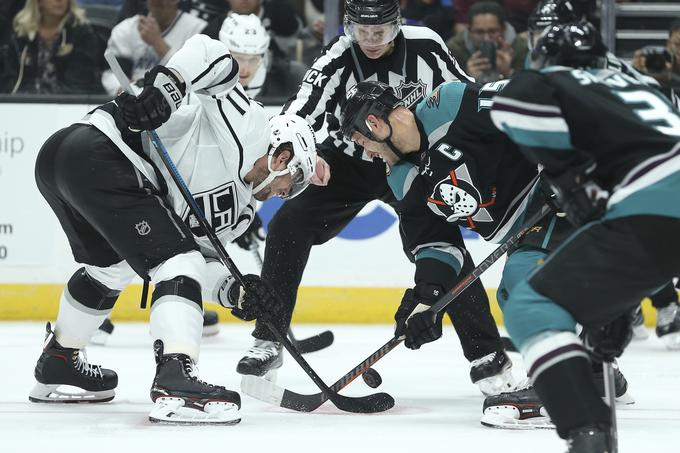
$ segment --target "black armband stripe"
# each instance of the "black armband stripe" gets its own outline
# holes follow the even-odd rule
[[[204,89],[207,90],[218,86],[227,84],[233,81],[236,76],[237,76],[239,71],[239,67],[237,62],[236,60],[232,60],[232,68],[227,76],[219,82],[209,86]]]
[[[248,185],[241,176],[241,170],[243,165],[244,157],[244,152],[243,147],[236,134],[233,128],[229,122],[223,109],[222,102],[220,99],[217,99],[218,108],[222,117],[222,118],[230,132],[236,144],[239,151],[239,156],[238,175],[239,179],[244,185]]]
[[[196,83],[211,71],[214,66],[223,60],[227,58],[232,58],[230,54],[224,54],[216,59],[212,62],[211,62],[207,68],[195,78],[191,81],[192,85]],[[232,59],[232,65],[233,66],[234,61]],[[234,71],[232,66],[232,70],[230,74]],[[237,70],[238,72],[238,65],[236,65]]]
[[[233,92],[235,93],[248,104],[250,104],[250,99],[244,94],[246,93],[241,92],[240,88],[238,85],[234,87]]]
[[[237,104],[235,100],[231,98],[231,92],[226,98],[237,111],[242,115],[246,114],[245,113],[245,110]]]

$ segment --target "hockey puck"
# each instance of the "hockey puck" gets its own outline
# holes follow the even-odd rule
[[[362,374],[362,378],[367,385],[372,388],[378,388],[382,383],[382,379],[379,373],[373,368],[370,368]]]

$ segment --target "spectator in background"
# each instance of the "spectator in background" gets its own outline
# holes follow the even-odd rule
[[[453,30],[453,12],[451,8],[443,6],[441,0],[406,0],[406,4],[402,8],[402,16],[406,24],[410,25],[425,26],[433,30],[441,36],[443,40],[447,40],[451,37]]]
[[[107,49],[115,54],[123,69],[132,81],[143,78],[145,72],[157,65],[165,65],[172,55],[192,36],[200,33],[206,27],[206,22],[178,9],[178,0],[147,0],[148,15],[138,15],[124,20],[115,26],[112,30]],[[119,90],[119,83],[110,69],[105,71],[102,76],[102,83],[108,94],[115,95]]]
[[[262,24],[276,43],[270,48],[279,55],[292,56],[297,43],[297,36],[301,28],[302,23],[291,3],[287,0],[269,0],[265,2],[261,0],[223,0],[229,5],[229,14],[239,14],[244,15],[253,14],[260,18]],[[219,33],[227,13],[212,19],[203,33],[215,39],[219,39]]]
[[[8,23],[3,28],[0,46],[0,91],[4,93],[67,94],[102,93],[97,67],[97,62],[101,49],[93,32],[87,23],[83,11],[76,5],[75,0],[26,0],[25,5],[15,16],[11,28]]]
[[[486,1],[473,4],[468,13],[469,20],[467,29],[448,40],[447,45],[458,62],[470,76],[474,77],[479,82],[484,83],[510,77],[514,71],[524,67],[524,62],[527,51],[527,42],[524,36],[516,34],[512,28],[506,24],[502,7],[496,2]]]
[[[228,6],[224,0],[180,0],[179,9],[201,19],[209,22],[217,16],[225,14],[228,10]],[[146,4],[146,0],[125,0],[119,13],[117,21],[118,23],[130,17],[141,14],[145,16],[148,12]]]
[[[253,14],[248,15],[230,14],[224,21],[222,28],[219,33],[219,39],[226,44],[239,66],[239,81],[249,97],[257,99],[268,98],[280,98],[282,103],[296,92],[308,67],[273,54],[269,51],[270,37],[258,17]]]
[[[635,52],[632,62],[633,67],[657,80],[661,86],[661,90],[668,96],[672,98],[680,92],[680,18],[677,18],[671,22],[669,30],[669,35],[665,46],[647,46]]]
[[[302,6],[304,21],[306,25],[299,33],[295,51],[295,55],[291,58],[307,66],[311,66],[320,53],[323,47],[325,27],[324,0],[306,0]]]
[[[508,23],[512,25],[517,33],[524,32],[527,28],[527,21],[529,16],[536,6],[539,0],[498,0],[505,12]],[[478,3],[480,0],[454,0],[453,5],[455,28],[456,32],[462,32],[466,27],[469,22],[469,12],[474,3]]]

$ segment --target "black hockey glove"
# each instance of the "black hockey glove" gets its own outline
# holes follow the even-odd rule
[[[635,310],[627,312],[606,325],[594,328],[584,328],[584,345],[594,360],[600,362],[611,362],[617,357],[621,356],[625,349],[632,339],[633,331],[633,323],[635,315]]]
[[[563,212],[572,225],[579,227],[604,215],[609,196],[609,192],[601,188],[590,176],[596,167],[596,163],[591,161],[577,167],[572,167],[559,174],[550,174],[544,170],[541,174],[542,178],[548,183],[555,195],[554,201],[558,211]]]
[[[234,241],[239,247],[245,250],[252,250],[257,248],[257,243],[265,240],[265,238],[262,221],[259,215],[256,212],[253,220],[246,231]]]
[[[442,315],[433,313],[426,310],[443,295],[444,291],[442,287],[438,285],[420,284],[411,289],[406,290],[395,316],[396,325],[395,330],[395,338],[405,337],[405,346],[410,349],[419,349],[422,345],[439,339],[442,335]]]
[[[233,315],[245,321],[250,321],[262,317],[266,317],[272,313],[278,305],[278,300],[273,290],[269,284],[256,275],[252,274],[243,275],[243,286],[240,285],[233,277],[229,276],[222,285],[219,291],[218,300],[222,306],[231,309]]]
[[[185,84],[174,72],[163,66],[159,65],[147,72],[144,78],[144,88],[140,95],[136,97],[124,92],[116,98],[116,102],[120,109],[124,119],[131,130],[150,130],[158,128],[167,121],[180,105],[185,94]]]

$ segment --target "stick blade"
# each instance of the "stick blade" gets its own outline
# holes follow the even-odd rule
[[[299,351],[303,354],[314,352],[324,349],[332,345],[334,341],[334,336],[333,332],[327,330],[317,335],[304,339],[297,341],[297,347]]]
[[[382,392],[361,397],[351,398],[339,395],[335,396],[331,401],[340,409],[347,412],[368,414],[373,413],[378,413],[386,411],[394,407],[395,401],[393,397],[386,393]]]

